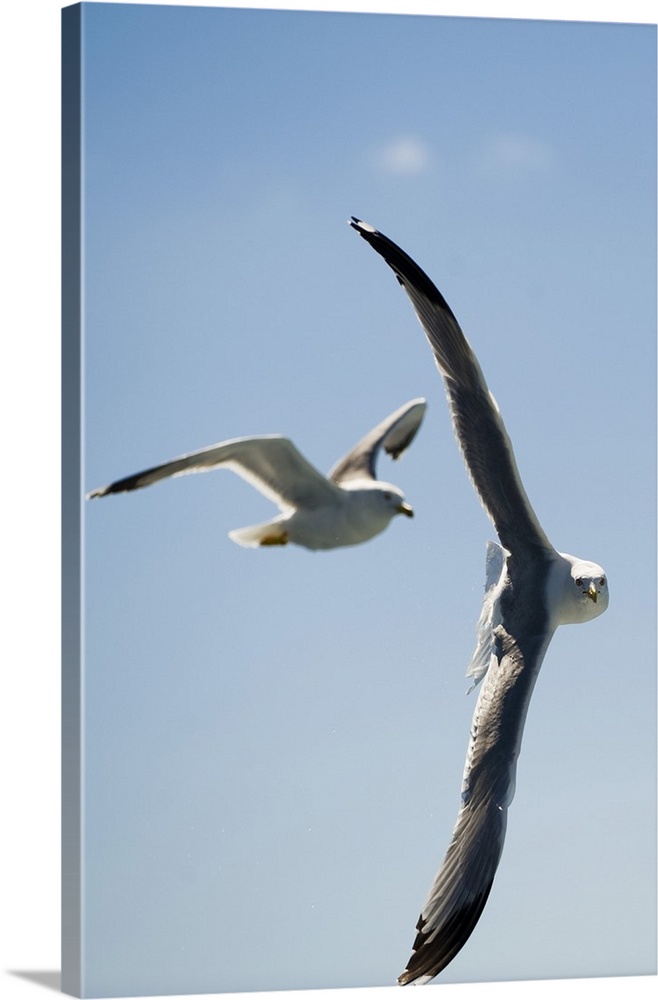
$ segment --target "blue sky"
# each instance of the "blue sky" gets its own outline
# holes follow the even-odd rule
[[[655,31],[652,27],[90,4],[85,7],[85,489],[215,441],[246,434],[284,432],[324,471],[377,421],[411,397],[426,395],[430,407],[420,435],[400,464],[380,463],[380,473],[403,487],[417,514],[361,548],[316,554],[300,550],[246,551],[229,542],[227,530],[268,518],[272,505],[228,471],[176,480],[130,496],[111,497],[86,508],[85,726],[86,820],[85,961],[89,995],[371,986],[392,984],[409,956],[417,913],[453,829],[474,696],[465,696],[490,528],[466,476],[452,435],[440,380],[408,302],[386,266],[345,224],[354,213],[397,240],[433,277],[464,326],[504,415],[528,494],[555,546],[600,561],[609,573],[612,605],[605,616],[584,628],[561,630],[549,650],[529,713],[505,852],[489,903],[472,939],[441,977],[442,982],[642,974],[655,972]]]

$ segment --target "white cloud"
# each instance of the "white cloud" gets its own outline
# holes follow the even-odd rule
[[[526,135],[509,133],[499,135],[489,141],[485,149],[485,166],[501,169],[523,170],[543,170],[551,166],[555,159],[553,149],[543,140]]]
[[[393,138],[379,150],[377,159],[379,167],[386,172],[397,174],[417,174],[422,172],[427,168],[430,158],[428,147],[421,139],[408,135]]]

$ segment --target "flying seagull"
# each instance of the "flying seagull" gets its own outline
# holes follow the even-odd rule
[[[462,783],[460,809],[449,847],[421,910],[411,958],[398,980],[401,985],[428,982],[447,966],[468,940],[485,906],[502,853],[508,809],[514,796],[516,763],[531,694],[550,640],[558,625],[590,621],[609,606],[606,574],[598,564],[556,551],[547,538],[527,498],[502,418],[475,356],[447,302],[429,278],[403,250],[371,226],[353,217],[350,224],[385,260],[408,295],[426,335],[444,382],[454,431],[474,487],[499,536],[500,544],[488,542],[485,596],[477,630],[477,643],[468,674],[482,683],[473,718]]]
[[[399,488],[376,478],[376,461],[381,448],[395,460],[407,449],[418,431],[426,409],[426,401],[420,398],[408,402],[386,418],[361,439],[347,455],[337,462],[326,477],[308,462],[288,438],[277,435],[236,438],[193,452],[94,490],[87,494],[87,499],[138,489],[171,477],[223,467],[231,469],[279,506],[282,513],[271,521],[229,532],[229,537],[238,544],[249,547],[295,544],[314,550],[359,544],[382,532],[397,513],[412,517],[413,511]]]

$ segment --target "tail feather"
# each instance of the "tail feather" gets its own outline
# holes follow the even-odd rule
[[[229,533],[229,538],[237,544],[246,547],[254,548],[263,546],[286,545],[290,539],[284,524],[275,520],[260,524],[233,530]]]

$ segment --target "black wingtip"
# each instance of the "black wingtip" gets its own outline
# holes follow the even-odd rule
[[[114,482],[103,487],[93,490],[86,494],[86,499],[90,500],[106,496],[112,494],[131,491],[147,484],[140,482],[146,473],[138,473]]]
[[[404,287],[408,284],[415,288],[424,295],[434,304],[445,311],[454,319],[454,315],[450,307],[442,294],[428,276],[405,251],[389,238],[369,224],[352,216],[350,224],[373,248],[386,262],[394,272],[400,284]]]
[[[88,500],[99,498],[106,495],[110,490],[110,486],[105,486],[91,491],[85,494],[85,499]]]
[[[363,234],[371,234],[369,235],[383,236],[374,226],[352,215],[348,221],[348,224]]]
[[[364,221],[359,219],[355,216],[351,216],[347,223],[362,235],[369,233],[375,235],[380,235],[376,229]]]
[[[398,985],[408,985],[419,979],[426,983],[440,973],[454,958],[467,942],[479,920],[489,896],[493,883],[493,877],[482,891],[471,901],[463,906],[443,923],[439,933],[424,932],[427,921],[421,915],[416,926],[418,932],[413,947],[413,953],[405,969],[397,979]]]

